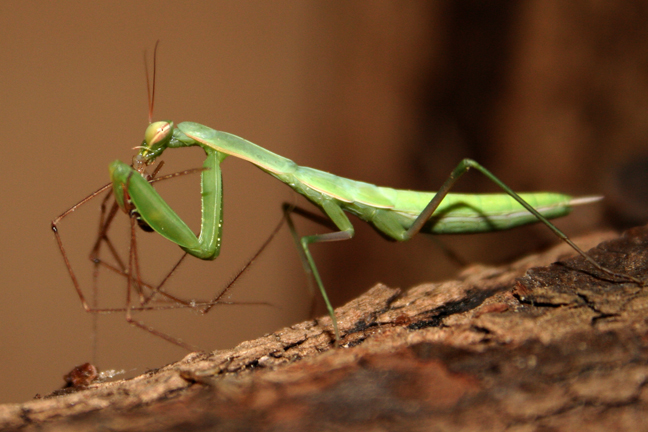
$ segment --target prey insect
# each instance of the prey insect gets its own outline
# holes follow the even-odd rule
[[[221,165],[229,155],[245,160],[284,183],[318,207],[326,217],[327,225],[335,227],[335,231],[323,234],[298,236],[291,216],[297,214],[315,219],[310,212],[284,204],[283,210],[306,272],[315,282],[323,299],[332,322],[333,340],[337,346],[341,338],[335,314],[309,247],[315,243],[348,240],[354,236],[354,227],[345,213],[349,213],[368,223],[386,238],[396,241],[406,241],[419,233],[436,234],[480,233],[507,229],[536,222],[544,224],[596,268],[611,277],[643,284],[638,278],[615,272],[600,265],[548,220],[569,214],[574,206],[598,201],[600,197],[574,198],[566,194],[543,192],[517,194],[485,168],[473,160],[465,159],[460,162],[437,192],[423,192],[382,187],[333,175],[327,172],[299,165],[288,159],[230,133],[218,131],[197,123],[185,122],[176,125],[171,121],[157,121],[149,124],[139,151],[134,157],[131,166],[116,159],[109,167],[113,195],[119,207],[133,218],[141,219],[146,226],[180,247],[188,254],[204,260],[215,260],[220,253],[223,218],[222,203],[223,197]],[[202,148],[206,156],[201,174],[202,211],[200,232],[197,236],[154,189],[144,174],[145,170],[168,149],[195,147]],[[499,194],[458,194],[450,192],[457,180],[470,169],[475,169],[504,191]]]
[[[94,264],[93,279],[94,288],[93,299],[96,299],[96,286],[99,269],[104,268],[119,275],[127,280],[126,305],[120,308],[101,308],[89,302],[86,298],[71,264],[59,233],[58,225],[63,219],[84,204],[106,191],[110,191],[112,184],[109,183],[82,200],[57,217],[51,224],[61,253],[82,305],[87,312],[104,313],[125,312],[128,322],[168,341],[189,350],[197,350],[195,347],[155,329],[133,318],[132,313],[138,311],[165,310],[183,308],[190,308],[206,312],[218,305],[269,305],[265,302],[235,302],[224,300],[236,281],[266,248],[283,225],[283,218],[274,229],[266,241],[220,292],[211,300],[184,299],[165,291],[164,286],[187,256],[183,254],[158,285],[154,286],[143,281],[140,275],[136,244],[136,229],[138,225],[143,231],[154,232],[139,215],[138,211],[131,204],[127,204],[130,226],[130,239],[128,263],[120,256],[108,235],[108,231],[120,207],[116,201],[107,210],[107,203],[113,194],[106,195],[101,204],[101,214],[98,234],[89,257]],[[147,182],[152,183],[202,171],[202,169],[192,169],[159,177],[155,176],[164,163],[160,161],[152,175],[144,174]],[[113,264],[100,257],[101,247],[106,247],[114,262]],[[138,300],[134,302],[131,297],[132,292],[136,293]],[[128,192],[126,193],[128,203]]]

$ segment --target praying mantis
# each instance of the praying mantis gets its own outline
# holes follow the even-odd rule
[[[298,236],[291,216],[297,214],[314,219],[322,219],[295,206],[284,204],[283,211],[296,244],[306,273],[315,281],[331,319],[335,346],[342,338],[334,311],[310,250],[311,244],[347,240],[354,237],[354,228],[346,213],[352,214],[364,221],[389,240],[406,241],[419,233],[434,234],[476,233],[503,230],[535,222],[544,224],[596,268],[612,277],[627,280],[643,285],[642,281],[632,276],[617,273],[600,265],[575,244],[548,219],[566,216],[574,206],[598,201],[600,197],[574,198],[565,194],[544,192],[536,193],[516,193],[489,171],[472,159],[464,159],[459,163],[437,192],[422,192],[389,188],[341,177],[319,170],[298,165],[294,162],[233,134],[218,131],[194,122],[150,121],[143,141],[130,166],[116,159],[109,167],[111,183],[78,204],[74,208],[110,187],[120,209],[130,216],[132,231],[136,223],[155,232],[177,245],[188,254],[203,260],[215,260],[220,253],[223,218],[222,202],[223,198],[221,163],[230,156],[245,160],[288,186],[318,207],[326,217],[326,225],[334,227],[335,231],[323,234]],[[201,172],[201,215],[200,232],[197,236],[155,190],[146,171],[167,149],[178,149],[188,147],[200,147],[206,156]],[[455,182],[470,169],[475,169],[497,185],[505,193],[476,195],[449,193]],[[51,223],[62,254],[81,300],[88,309],[62,245],[57,225],[69,210]],[[132,323],[160,335],[146,326],[130,320],[130,288],[134,253],[131,249],[127,278],[129,283],[127,318]],[[152,99],[149,92],[149,118],[152,110]],[[164,337],[172,342],[179,344],[175,339]]]

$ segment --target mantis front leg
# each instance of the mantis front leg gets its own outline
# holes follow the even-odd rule
[[[281,226],[283,219],[263,246],[230,283],[216,294],[211,301],[197,300],[186,300],[163,291],[162,287],[189,253],[204,259],[214,259],[219,255],[222,227],[222,189],[220,163],[224,156],[208,149],[203,168],[184,171],[160,177],[144,176],[126,164],[116,162],[111,165],[112,184],[108,184],[75,205],[52,221],[52,228],[75,288],[85,310],[94,313],[125,312],[127,322],[167,341],[189,350],[198,349],[179,339],[161,332],[135,319],[133,312],[140,311],[174,309],[178,307],[201,308],[201,313],[206,313],[216,305],[229,304],[268,305],[264,302],[234,302],[223,301],[224,296],[230,291],[237,277],[242,273],[270,242]],[[96,278],[100,266],[126,278],[127,286],[125,306],[120,308],[98,308],[96,304],[90,305],[86,300],[68,258],[58,231],[58,225],[62,219],[112,186],[115,202],[108,211],[107,203],[110,196],[103,200],[98,235],[89,257],[94,262],[93,278],[96,295]],[[201,234],[197,237],[150,185],[149,183],[201,171],[202,189],[202,211]],[[148,231],[158,229],[159,233],[183,247],[186,252],[159,284],[155,286],[145,283],[141,279],[137,257],[136,231],[138,226]],[[130,217],[130,242],[128,260],[122,260],[112,244],[108,232],[120,203]],[[109,264],[100,258],[100,250],[104,242],[117,265]],[[152,305],[153,301],[159,295],[174,305]],[[139,296],[139,301],[131,298],[133,293]]]
[[[201,224],[201,231],[198,237],[146,180],[129,166],[120,161],[113,162],[110,166],[110,173],[115,197],[120,207],[126,212],[130,213],[134,211],[155,231],[169,240],[177,244],[189,254],[204,260],[213,260],[217,258],[220,252],[222,229],[222,177],[220,163],[225,156],[218,152],[210,149],[205,149],[207,155],[201,175],[201,201],[202,205]],[[128,198],[124,193],[124,185]]]
[[[135,228],[140,218],[150,228],[169,240],[177,244],[187,253],[205,260],[212,260],[218,257],[220,250],[222,230],[222,178],[220,163],[225,157],[214,150],[206,149],[207,156],[201,174],[201,200],[202,204],[201,231],[198,237],[154,189],[149,181],[129,166],[119,161],[114,162],[109,166],[115,199],[121,208],[129,214],[131,222],[131,238],[127,282],[126,317],[127,322],[166,340],[189,350],[196,349],[180,340],[162,333],[132,317],[131,289],[133,281],[139,289],[141,285],[136,251]],[[146,301],[150,300],[157,292],[153,292]],[[229,286],[217,297],[218,301]],[[132,275],[134,268],[136,275],[135,282]],[[141,297],[140,304],[145,303]],[[205,306],[212,307],[213,303]]]

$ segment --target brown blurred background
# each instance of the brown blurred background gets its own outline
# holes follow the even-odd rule
[[[97,349],[93,359],[93,320],[80,306],[48,226],[52,218],[108,181],[107,165],[116,158],[129,162],[148,122],[142,51],[160,40],[155,118],[197,122],[241,136],[299,163],[379,185],[434,191],[463,157],[476,158],[516,190],[553,190],[576,194],[606,194],[605,204],[579,210],[558,224],[573,236],[607,225],[645,223],[648,145],[648,2],[550,1],[377,1],[373,2],[281,1],[210,1],[194,2],[128,2],[118,3],[5,1],[0,3],[0,91],[2,131],[2,269],[0,353],[2,402],[19,402],[62,386],[62,375],[78,364],[92,360],[102,369],[125,369],[130,376],[181,358],[186,352],[124,323],[122,316],[103,316],[98,320]],[[269,301],[273,306],[229,306],[202,317],[185,311],[139,315],[147,323],[205,349],[222,349],[309,317],[309,298],[301,266],[286,229],[236,287],[231,301]],[[187,297],[208,297],[250,257],[279,221],[281,201],[305,202],[280,183],[242,161],[228,160],[223,164],[225,183],[225,227],[222,256],[217,262],[188,264],[173,278],[174,289]],[[402,244],[388,243],[356,220],[357,237],[352,241],[312,248],[335,305],[342,304],[378,282],[406,288],[420,282],[449,278],[460,270],[429,237]],[[531,226],[506,233],[441,238],[444,243],[467,261],[494,264],[557,242],[546,229]],[[93,202],[61,223],[62,235],[84,286],[91,282],[87,255],[96,231],[99,203]],[[154,283],[179,255],[179,249],[151,235],[140,234],[143,276]],[[200,195],[197,176],[160,185],[159,191],[197,227]],[[201,166],[201,151],[178,150],[165,153],[166,172]],[[100,300],[117,306],[124,300],[123,283],[105,278]],[[473,173],[459,183],[458,191],[495,192],[496,188]],[[125,252],[127,228],[123,223],[113,232]],[[309,224],[299,224],[302,233],[322,230]]]

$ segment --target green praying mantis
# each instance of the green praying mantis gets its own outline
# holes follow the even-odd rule
[[[329,173],[300,165],[235,135],[215,130],[197,123],[185,122],[176,125],[171,121],[158,121],[149,123],[142,143],[130,166],[116,159],[109,167],[111,183],[80,202],[52,222],[52,227],[75,287],[85,308],[89,310],[64,250],[57,227],[58,222],[77,207],[110,187],[120,209],[130,216],[133,235],[136,224],[154,231],[177,245],[188,254],[203,260],[214,260],[219,256],[223,221],[222,201],[223,197],[221,165],[228,156],[244,159],[284,183],[318,207],[337,231],[300,237],[296,232],[292,219],[293,213],[309,217],[309,212],[284,203],[283,210],[307,274],[314,279],[331,319],[335,346],[342,340],[337,320],[309,247],[315,243],[348,240],[354,236],[354,228],[346,213],[350,213],[368,223],[386,238],[396,241],[406,241],[419,233],[436,234],[480,233],[507,229],[540,221],[596,268],[612,277],[628,280],[643,286],[643,281],[631,276],[617,273],[600,265],[548,220],[567,215],[574,206],[597,201],[600,197],[575,198],[561,193],[516,193],[485,168],[473,160],[465,159],[460,162],[437,192],[423,192],[382,187],[333,175]],[[194,146],[202,148],[206,156],[201,172],[201,217],[200,232],[197,236],[154,189],[146,169],[167,150]],[[449,193],[454,184],[468,169],[475,169],[502,189],[505,193],[476,195]],[[183,344],[130,318],[130,287],[136,260],[131,249],[127,276],[128,282],[127,321],[179,345]],[[152,112],[152,100],[149,92],[149,108]]]

